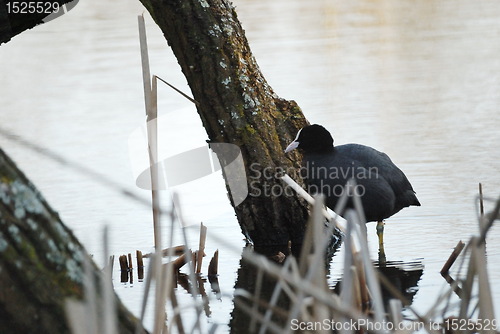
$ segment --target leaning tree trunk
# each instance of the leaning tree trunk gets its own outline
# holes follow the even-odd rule
[[[177,58],[195,99],[198,103],[197,109],[211,143],[234,143],[240,148],[245,164],[249,196],[238,206],[232,201],[240,225],[244,234],[253,241],[256,246],[271,246],[277,249],[285,249],[288,241],[292,241],[292,250],[301,244],[307,217],[307,206],[289,189],[288,194],[284,194],[282,181],[270,176],[280,169],[288,171],[297,169],[299,159],[297,153],[285,156],[284,149],[289,142],[293,140],[298,130],[306,125],[307,121],[295,101],[287,101],[277,96],[264,78],[250,50],[248,43],[233,6],[226,0],[140,0],[148,10],[162,31]]]
[[[58,214],[51,208],[33,185],[0,148],[0,334],[35,333],[70,333],[69,327],[65,317],[64,306],[67,299],[83,299],[83,261],[89,256],[70,230],[63,224]],[[136,320],[116,298],[120,333],[134,333]],[[93,275],[97,280],[102,273],[92,264]]]

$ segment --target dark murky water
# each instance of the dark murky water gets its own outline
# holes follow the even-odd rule
[[[477,3],[463,0],[434,1],[324,1],[314,2],[237,0],[235,5],[256,57],[266,78],[280,96],[297,101],[310,121],[322,124],[331,130],[337,143],[356,142],[369,145],[389,154],[411,180],[423,207],[404,210],[386,221],[385,238],[387,258],[396,277],[407,276],[414,280],[409,289],[413,306],[423,313],[446,284],[438,272],[459,240],[465,240],[478,232],[475,201],[478,182],[482,182],[486,196],[496,197],[499,189],[500,95],[500,3],[494,0]],[[131,135],[145,120],[143,103],[136,16],[144,11],[138,1],[119,2],[87,0],[63,17],[15,38],[0,48],[1,126],[99,172],[125,187],[134,189],[135,185],[129,150]],[[97,236],[105,224],[111,227],[111,253],[118,255],[139,250],[150,251],[153,243],[150,210],[128,200],[101,184],[0,137],[0,144],[33,180],[99,262],[104,250]],[[226,198],[220,175],[212,175],[179,188],[189,223],[203,220],[209,228],[209,234],[207,255],[220,248],[220,296],[211,290],[208,282],[204,283],[208,295],[212,296],[209,323],[220,323],[220,332],[226,332],[233,306],[231,298],[238,274],[242,236]],[[160,113],[166,120],[161,127],[161,154],[168,156],[203,145],[206,138],[193,106],[168,88],[160,87]],[[147,18],[152,71],[184,90],[189,91],[176,62],[157,27]],[[495,225],[488,236],[488,266],[495,300],[500,301],[500,229]],[[116,291],[130,308],[138,313],[142,296],[142,283],[121,284],[115,278]],[[333,286],[342,273],[341,249],[331,264],[330,281]],[[374,224],[370,223],[368,229],[370,250],[377,261],[377,242]],[[197,244],[197,227],[189,227],[188,236],[192,244]],[[190,300],[189,294],[180,289],[181,299]],[[148,192],[136,189],[137,193],[149,197]],[[199,190],[214,189],[210,194]]]

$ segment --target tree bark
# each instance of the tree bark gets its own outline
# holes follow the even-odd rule
[[[83,247],[68,228],[62,222],[58,214],[52,209],[34,186],[16,166],[12,160],[0,148],[0,333],[70,333],[64,310],[65,301],[69,298],[76,299],[83,299],[83,266],[84,258],[89,258]],[[136,321],[135,317],[116,298],[120,333],[134,333]],[[94,278],[98,281],[102,272],[92,264]]]
[[[290,189],[283,195],[284,186],[280,180],[271,176],[281,169],[291,173],[299,168],[299,157],[296,153],[285,155],[284,150],[287,144],[293,140],[298,130],[306,125],[307,121],[295,101],[287,101],[277,96],[265,80],[251,52],[246,38],[234,8],[230,2],[226,0],[140,0],[150,13],[162,31],[177,59],[198,104],[197,109],[210,142],[235,144],[240,148],[246,169],[246,180],[250,194],[241,204],[237,205],[231,200],[243,233],[258,247],[272,246],[277,250],[286,250],[287,242],[292,241],[292,249],[301,245],[308,213],[306,203],[299,199]]]

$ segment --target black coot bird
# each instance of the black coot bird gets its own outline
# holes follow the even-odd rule
[[[303,128],[299,131],[295,140],[286,148],[285,153],[289,152],[297,148],[303,151],[303,167],[300,172],[305,179],[309,192],[314,193],[323,193],[326,198],[326,205],[333,210],[344,190],[344,186],[350,178],[354,178],[357,184],[357,193],[360,195],[367,221],[378,221],[377,230],[382,247],[383,220],[393,215],[408,206],[421,206],[411,185],[404,173],[396,166],[386,154],[367,146],[356,144],[349,144],[334,146],[332,136],[323,126],[315,124]],[[352,202],[347,205],[352,207]]]

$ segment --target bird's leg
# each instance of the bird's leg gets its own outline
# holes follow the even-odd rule
[[[377,224],[376,229],[379,242],[379,265],[385,265],[386,261],[383,238],[384,226],[384,222],[382,221],[378,221]]]
[[[379,241],[379,246],[383,246],[383,238],[384,226],[384,222],[382,221],[378,221],[377,224],[376,228],[377,234]]]

